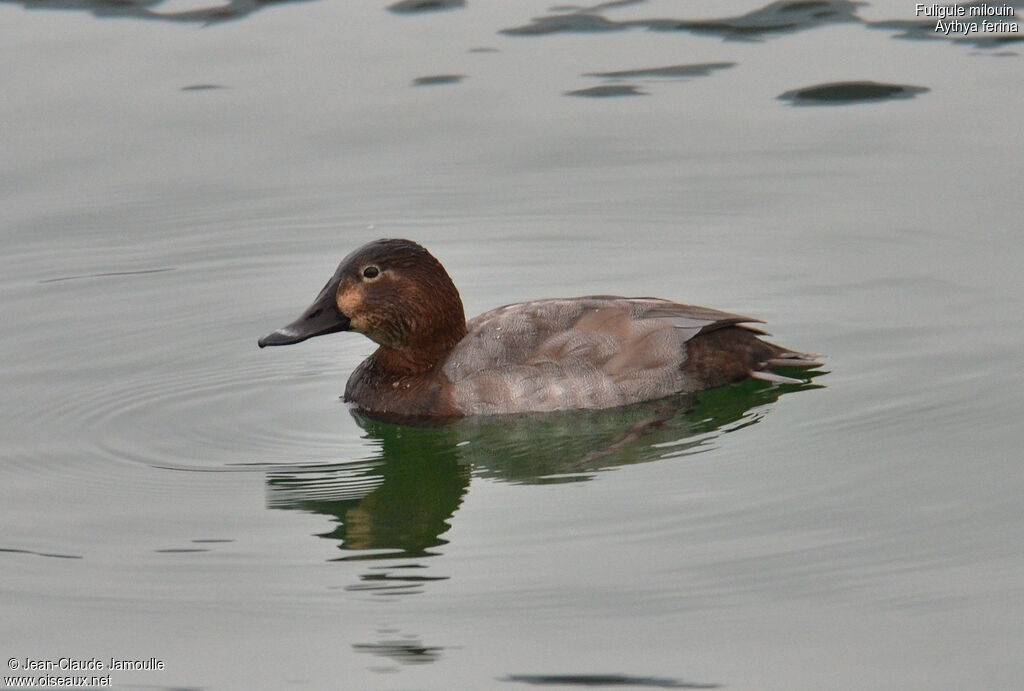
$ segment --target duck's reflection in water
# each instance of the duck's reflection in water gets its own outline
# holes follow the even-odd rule
[[[328,515],[337,525],[318,536],[335,541],[342,554],[337,561],[368,561],[357,583],[342,586],[346,591],[393,597],[421,593],[428,583],[450,578],[436,573],[437,562],[428,564],[425,559],[439,554],[452,519],[472,479],[520,483],[554,483],[587,481],[602,471],[626,465],[679,457],[713,448],[716,436],[759,422],[782,393],[820,387],[814,384],[777,386],[751,380],[742,384],[704,392],[698,397],[679,397],[614,409],[467,419],[443,426],[417,427],[380,422],[352,413],[376,452],[370,459],[348,463],[279,467],[267,473],[268,507]],[[371,670],[383,673],[393,673],[404,665],[431,663],[443,656],[444,646],[425,645],[418,636],[381,628],[372,642],[354,643],[352,649],[380,660]],[[715,688],[711,685],[690,685],[673,680],[673,688]],[[538,683],[529,677],[508,679]]]
[[[376,452],[368,459],[347,463],[279,467],[267,472],[268,507],[329,515],[336,525],[318,536],[338,542],[339,561],[370,560],[375,561],[350,590],[368,590],[380,595],[421,592],[425,583],[446,578],[428,573],[420,558],[436,556],[472,478],[518,483],[557,483],[586,481],[602,470],[696,453],[713,447],[717,435],[759,422],[782,393],[819,387],[813,384],[775,386],[751,380],[742,384],[704,392],[698,397],[679,397],[608,410],[472,418],[440,426],[407,426],[377,421],[352,413]]]
[[[427,574],[421,564],[407,561],[438,554],[434,549],[447,543],[441,537],[450,527],[449,521],[461,502],[470,481],[470,467],[459,460],[459,451],[448,430],[442,428],[424,429],[375,422],[356,417],[369,439],[379,447],[379,453],[367,460],[334,465],[290,466],[273,470],[267,473],[268,507],[297,510],[330,516],[336,523],[333,529],[317,536],[336,541],[342,553],[335,561],[373,560],[378,562],[361,575],[359,584],[347,586],[345,590],[370,591],[379,595],[396,595],[420,592],[425,583],[447,577]]]

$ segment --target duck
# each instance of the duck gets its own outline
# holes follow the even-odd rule
[[[821,366],[816,354],[797,352],[765,341],[757,319],[659,298],[604,295],[533,300],[498,307],[467,321],[459,291],[441,263],[422,245],[407,239],[381,239],[367,243],[346,256],[310,306],[297,319],[257,340],[259,348],[296,344],[317,336],[348,331],[361,333],[379,346],[349,375],[343,399],[364,414],[383,419],[451,419],[479,416],[611,408],[719,387],[752,378],[780,384],[805,382],[772,371],[776,368],[811,368]]]

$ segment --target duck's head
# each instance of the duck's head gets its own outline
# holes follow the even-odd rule
[[[354,331],[364,334],[384,348],[417,360],[446,352],[465,335],[465,319],[463,306],[457,290],[443,266],[424,248],[415,242],[399,239],[381,239],[364,245],[347,256],[313,302],[297,320],[258,340],[259,347],[294,344],[318,336],[341,331]]]

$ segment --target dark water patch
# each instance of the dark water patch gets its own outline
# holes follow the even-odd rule
[[[930,90],[924,87],[881,83],[870,81],[854,81],[852,82],[837,82],[824,84],[788,91],[777,97],[781,100],[791,101],[795,105],[838,105],[899,99],[908,99]]]
[[[855,13],[859,3],[848,0],[799,0],[775,2],[743,15],[719,18],[697,20],[656,18],[614,21],[597,12],[620,4],[610,3],[580,9],[568,14],[555,14],[534,18],[530,24],[504,29],[501,33],[512,35],[543,35],[557,33],[588,33],[618,31],[633,28],[642,28],[654,31],[689,31],[694,33],[719,35],[726,40],[758,40],[767,35],[799,31],[830,24],[861,21]]]
[[[501,30],[500,33],[508,35],[534,36],[561,33],[599,33],[626,30],[628,23],[616,22],[586,11],[565,15],[554,15],[534,18],[530,24]]]
[[[55,553],[47,553],[30,550],[11,548],[0,548],[0,552],[19,554],[27,554],[44,557],[63,559],[82,559],[85,558],[79,555],[74,555]]]
[[[615,85],[606,85],[587,88],[565,92],[565,95],[595,98],[601,98],[648,95],[636,85],[624,84],[617,84]]]
[[[996,36],[986,37],[983,35],[970,43],[976,47],[982,49],[996,49],[1024,42],[1024,27],[1022,27],[1022,33],[1015,35]]]
[[[723,40],[744,41],[759,41],[771,36],[797,32],[842,23],[856,23],[870,28],[898,31],[897,37],[918,40],[952,40],[985,49],[996,49],[1024,41],[1024,29],[1015,16],[969,16],[973,8],[991,7],[1020,9],[1024,4],[1021,0],[995,5],[985,0],[964,4],[965,17],[946,18],[945,23],[954,19],[962,23],[937,31],[937,18],[903,20],[865,21],[857,15],[857,8],[863,4],[852,0],[781,0],[741,15],[707,19],[663,18],[654,17],[618,21],[605,16],[604,11],[614,8],[621,3],[605,3],[593,6],[573,8],[552,8],[551,14],[534,18],[528,24],[504,29],[500,32],[507,35],[536,36],[563,33],[604,33],[638,28],[653,31],[684,31],[696,34],[720,36]],[[996,33],[986,28],[981,22],[1001,22],[1018,27]]]
[[[473,53],[497,53],[501,51],[496,48],[490,47],[475,47],[470,49],[466,52]]]
[[[454,74],[445,74],[441,75],[433,75],[418,77],[413,80],[413,86],[429,86],[451,84],[455,84],[461,82],[465,77],[464,75]]]
[[[599,77],[613,79],[622,79],[647,77],[664,78],[683,78],[708,76],[716,70],[726,69],[736,65],[732,62],[719,62],[715,63],[705,63],[687,64],[653,68],[646,68],[606,72],[599,72],[585,73],[585,76]]]
[[[385,639],[375,643],[362,643],[353,644],[352,647],[356,652],[365,653],[387,658],[404,665],[416,665],[433,663],[439,659],[444,648],[440,646],[428,646],[423,644],[418,637],[409,635],[398,639]]]
[[[668,678],[650,677],[641,677],[617,674],[544,675],[519,675],[507,675],[509,676],[498,680],[524,683],[534,685],[568,685],[592,687],[632,687],[686,689],[715,689],[720,688],[720,684],[708,683],[696,683]]]
[[[582,9],[597,10],[601,10],[632,6],[645,4],[648,0],[607,0],[609,1],[599,3],[588,8],[584,7]],[[571,6],[566,6],[575,9],[580,9],[582,8]]]
[[[466,6],[465,0],[403,0],[387,7],[388,11],[398,14],[418,14],[462,8]]]
[[[37,281],[41,284],[84,279],[110,277],[140,275],[166,272],[173,271],[173,267],[163,268],[141,270],[129,271],[104,272],[80,275],[76,275],[44,279]]]
[[[858,3],[845,0],[812,0],[814,1],[776,2],[739,16],[705,20],[651,20],[645,23],[647,29],[665,31],[688,31],[696,33],[717,35],[726,40],[760,40],[771,34],[792,33],[831,24],[855,22],[859,21],[855,13]]]
[[[201,553],[208,552],[211,550],[199,548],[168,548],[166,549],[158,549],[153,552],[160,553],[170,553],[174,554],[183,553]]]
[[[230,0],[226,3],[218,2],[206,7],[178,12],[160,12],[159,8],[163,0],[1,0],[0,1],[23,5],[26,9],[41,10],[84,11],[98,18],[124,18],[181,23],[212,24],[227,21],[241,19],[263,9],[289,3],[306,2],[311,0]]]
[[[203,544],[226,543],[231,543],[235,541],[234,539],[220,539],[212,538],[210,539],[195,539],[191,540],[192,543],[197,544]]]
[[[225,86],[216,84],[194,84],[181,87],[180,91],[204,91],[224,89],[229,88]]]
[[[359,576],[359,584],[345,586],[344,590],[350,592],[368,592],[375,596],[389,596],[419,594],[423,592],[423,586],[432,582],[449,580],[450,576],[440,576],[418,575],[393,569],[404,569],[425,568],[417,564],[409,564],[396,567],[386,567],[387,571],[376,571],[372,570]],[[382,567],[373,567],[379,569]]]

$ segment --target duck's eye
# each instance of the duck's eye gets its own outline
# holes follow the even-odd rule
[[[362,274],[365,279],[372,280],[378,277],[380,273],[380,271],[378,267],[372,265],[364,268]]]

